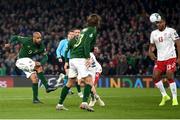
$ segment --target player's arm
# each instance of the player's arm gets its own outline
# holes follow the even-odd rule
[[[65,56],[65,60],[64,69],[67,74],[69,63],[68,64],[69,61],[68,54],[71,48],[71,46],[72,42],[70,41],[69,40],[68,45],[65,51],[65,55],[64,58]]]
[[[180,64],[180,39],[176,31],[176,30],[173,29],[172,32],[171,37],[175,42],[177,49],[178,56],[177,61],[178,64]]]
[[[64,55],[65,59],[65,62],[68,62],[69,60],[68,56],[68,52],[69,52],[72,46],[72,41],[71,39],[68,43],[68,45],[65,51],[65,57]]]
[[[180,39],[178,39],[177,41],[176,39],[176,43],[175,41],[177,48],[178,58],[177,59],[177,63],[180,64]]]
[[[155,49],[155,44],[150,43],[152,44],[149,45],[149,49],[148,53],[149,57],[153,60],[156,60],[157,58],[154,53]]]
[[[59,62],[62,62],[61,53],[61,51],[64,45],[64,43],[65,42],[61,41],[60,42],[57,49],[56,50],[56,56]]]
[[[16,35],[12,35],[10,39],[10,43],[19,42],[17,43],[22,43],[23,44],[26,40],[27,39],[30,37],[25,37]]]
[[[90,57],[90,52],[92,47],[91,46],[91,40],[87,38],[81,38],[85,40],[84,43],[84,52],[85,58],[89,59]]]
[[[9,43],[5,44],[5,48],[11,47],[9,46],[13,43],[18,43],[16,42],[21,43],[23,43],[21,44],[25,43],[26,39],[28,39],[28,37],[25,37],[16,35],[12,35],[10,38],[10,39]]]
[[[153,60],[156,60],[157,58],[154,53],[154,52],[156,48],[154,43],[154,39],[153,35],[154,37],[153,32],[151,32],[150,39],[150,43],[148,53],[149,57]]]

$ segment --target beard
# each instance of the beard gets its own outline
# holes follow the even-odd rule
[[[35,43],[38,48],[40,48],[41,44],[41,42],[37,42]]]

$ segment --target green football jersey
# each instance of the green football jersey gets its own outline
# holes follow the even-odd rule
[[[90,58],[90,53],[94,47],[96,42],[97,32],[96,27],[86,27],[88,28],[84,28],[81,32],[79,37],[77,38],[79,39],[74,39],[69,41],[67,51],[70,50],[70,59],[75,58]],[[66,59],[66,56],[65,57]]]
[[[15,35],[11,37],[10,41],[11,43],[16,42],[21,43],[22,45],[22,46],[19,52],[18,57],[19,58],[24,58],[26,57],[31,58],[36,55],[39,54],[39,55],[41,54],[43,55],[43,59],[40,61],[42,65],[43,64],[47,61],[48,58],[47,53],[45,47],[46,46],[42,43],[39,45],[38,45],[34,43],[33,44],[33,40],[32,37],[24,37]]]

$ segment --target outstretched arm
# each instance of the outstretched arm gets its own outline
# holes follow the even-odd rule
[[[24,37],[16,35],[12,35],[10,39],[9,43],[5,44],[5,48],[9,48],[11,44],[16,42],[21,43],[23,44],[26,40],[27,38],[28,40],[28,37]]]

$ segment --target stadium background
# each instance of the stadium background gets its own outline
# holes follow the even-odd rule
[[[160,99],[159,91],[155,89],[130,89],[133,88],[145,88],[154,87],[151,77],[154,63],[149,59],[147,51],[148,49],[150,32],[155,28],[149,21],[149,15],[154,12],[158,12],[166,18],[168,26],[175,28],[180,35],[180,1],[172,0],[41,0],[1,0],[0,4],[0,84],[0,119],[15,118],[19,119],[26,118],[44,118],[87,118],[85,119],[94,118],[96,119],[101,118],[139,118],[167,118],[165,119],[179,118],[179,107],[174,108],[169,104],[161,109],[157,105]],[[44,93],[44,89],[40,89],[40,98],[46,104],[39,107],[32,105],[31,100],[32,100],[31,81],[27,81],[23,73],[15,67],[15,62],[17,54],[20,48],[18,44],[13,46],[8,50],[4,49],[4,44],[7,43],[11,35],[16,34],[24,36],[30,35],[35,31],[40,31],[43,35],[44,42],[47,48],[49,60],[48,61],[44,68],[49,81],[54,81],[62,70],[62,66],[58,62],[56,58],[55,51],[58,45],[59,41],[63,39],[66,35],[68,30],[75,28],[83,28],[86,18],[91,13],[98,13],[102,18],[102,23],[99,29],[98,37],[96,45],[99,47],[100,51],[96,57],[103,67],[103,72],[98,87],[99,85],[98,91],[107,105],[105,108],[99,108],[99,106],[95,106],[96,112],[92,114],[91,113],[81,114],[83,112],[76,108],[79,104],[79,99],[76,95],[70,96],[67,100],[67,106],[72,110],[68,112],[68,116],[66,112],[55,112],[54,108],[59,96],[60,90],[58,90],[51,94]],[[180,79],[179,77],[180,71],[178,66],[176,77],[177,87],[180,88]],[[1,89],[1,87],[12,87],[15,86],[18,88]],[[41,56],[37,56],[33,59],[40,59]],[[123,87],[131,87],[127,89]],[[180,93],[178,88],[178,95]]]

